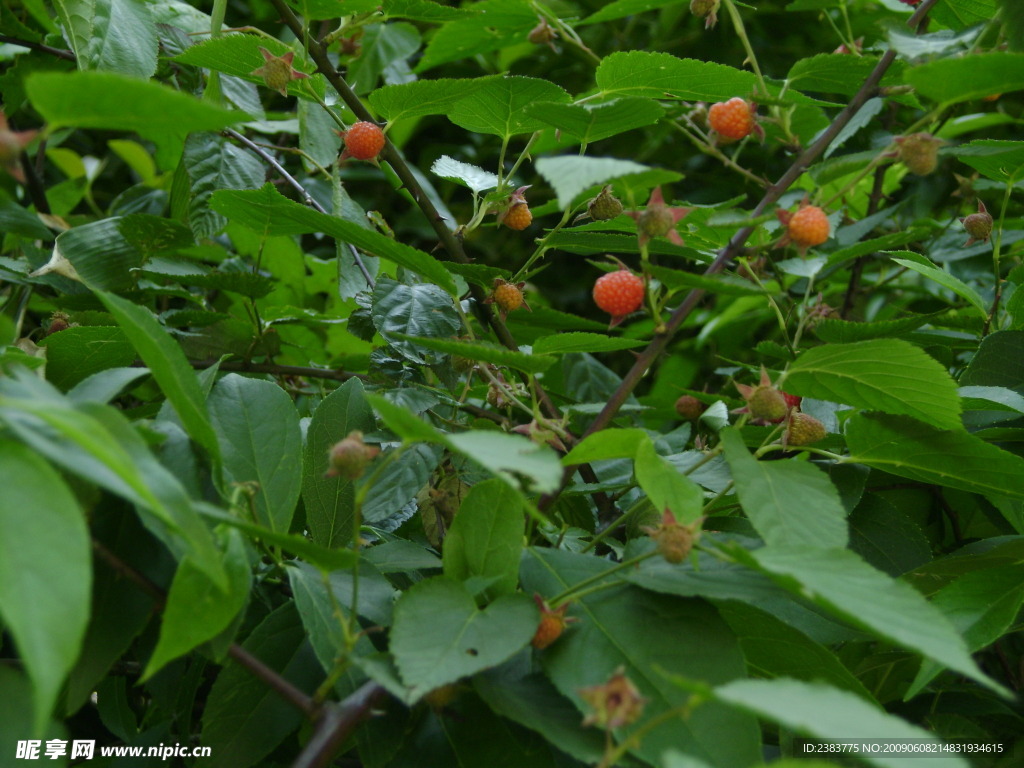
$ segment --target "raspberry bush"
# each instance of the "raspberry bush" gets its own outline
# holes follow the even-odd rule
[[[104,757],[101,748],[179,745],[168,765],[229,768],[521,766],[786,767],[820,741],[915,739],[951,768],[1008,768],[1020,762],[1024,511],[1024,320],[1022,238],[1024,15],[1014,0],[798,0],[788,3],[496,0],[237,0],[7,3],[0,17],[0,720],[0,765],[38,758],[55,765],[147,766],[156,758]],[[823,748],[808,768],[858,760]],[[866,763],[903,767],[906,756],[873,754]],[[73,754],[76,741],[97,744],[93,760]]]

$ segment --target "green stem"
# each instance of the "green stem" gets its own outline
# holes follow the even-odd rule
[[[651,557],[659,554],[655,549],[648,552],[622,562],[607,570],[588,578],[565,590],[554,598],[548,601],[549,606],[553,609],[583,593],[583,590],[595,583],[602,581],[609,576],[620,571],[630,568]]]
[[[767,98],[770,96],[769,92],[758,62],[756,55],[747,35],[742,19],[732,0],[722,0],[724,4],[732,22],[736,33],[740,39],[746,53],[747,59],[751,65],[761,90],[762,95]]]
[[[993,266],[995,286],[995,293],[992,306],[983,328],[982,336],[986,336],[995,322],[1000,302],[1002,290],[1001,283],[1001,269],[1000,265],[1001,257],[1002,236],[1006,214],[1014,184],[1007,183],[1006,186],[994,237],[992,238],[993,244]]]

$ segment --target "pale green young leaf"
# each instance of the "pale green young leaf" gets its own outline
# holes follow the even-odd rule
[[[537,170],[548,182],[556,192],[559,207],[566,208],[570,206],[578,195],[590,188],[618,177],[642,172],[648,170],[647,166],[628,160],[572,155],[540,158],[535,163]]]

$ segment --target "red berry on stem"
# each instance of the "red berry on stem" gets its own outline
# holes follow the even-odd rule
[[[716,103],[711,106],[708,113],[708,121],[711,128],[721,137],[730,141],[734,141],[744,138],[754,132],[756,124],[755,119],[755,111],[753,105],[738,96],[727,101]]]
[[[625,316],[639,309],[644,299],[645,287],[642,279],[625,268],[617,271],[603,275],[596,281],[593,290],[593,297],[598,307],[612,316],[612,325],[616,324]]]
[[[362,121],[354,124],[345,132],[345,150],[348,156],[361,160],[370,160],[376,158],[385,145],[385,137],[381,128],[372,122]]]

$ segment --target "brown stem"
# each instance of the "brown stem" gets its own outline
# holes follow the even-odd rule
[[[847,319],[858,293],[863,269],[869,255],[863,255],[856,259],[851,270],[851,274],[840,313],[842,319]],[[878,211],[883,198],[884,178],[888,168],[884,166],[880,166],[875,169],[872,190],[866,214],[867,218]]]
[[[372,708],[385,694],[385,688],[374,682],[368,681],[344,700],[336,704],[331,703],[324,706],[315,731],[303,750],[290,768],[326,768],[331,762],[338,750],[358,725],[370,715]]]
[[[0,35],[0,43],[7,43],[46,53],[61,59],[74,62],[76,58],[73,52],[69,50],[56,48],[39,43],[25,40],[5,35]]]

